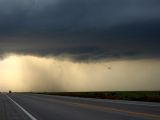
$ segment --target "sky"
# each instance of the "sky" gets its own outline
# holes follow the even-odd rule
[[[0,87],[2,91],[7,91],[11,89],[14,91],[96,91],[137,90],[159,90],[160,78],[160,17],[160,0],[44,0],[0,0]]]

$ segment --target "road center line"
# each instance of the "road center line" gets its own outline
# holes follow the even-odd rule
[[[5,94],[7,97],[9,99],[17,106],[28,116],[31,120],[38,120],[36,118],[27,111],[25,109],[12,99],[6,94]]]

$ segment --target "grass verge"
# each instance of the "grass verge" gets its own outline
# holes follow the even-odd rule
[[[120,91],[116,92],[42,92],[37,94],[57,95],[64,96],[81,97],[90,98],[107,99],[122,100],[139,101],[156,102],[160,102],[160,91]]]

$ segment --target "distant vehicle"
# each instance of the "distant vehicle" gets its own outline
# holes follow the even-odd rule
[[[9,92],[10,93],[12,93],[11,89]]]

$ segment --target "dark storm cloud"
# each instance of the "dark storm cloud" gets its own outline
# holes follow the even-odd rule
[[[24,54],[47,55],[67,55],[76,59],[92,59],[115,58],[135,58],[146,57],[159,58],[160,48],[160,1],[158,0],[0,0],[0,54],[10,52],[14,52]]]

